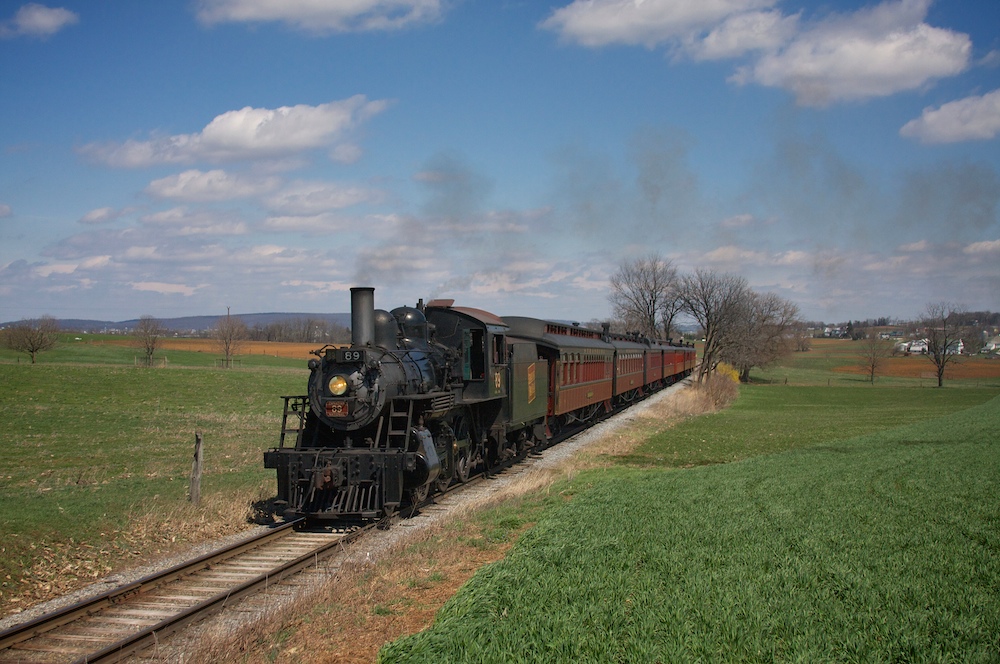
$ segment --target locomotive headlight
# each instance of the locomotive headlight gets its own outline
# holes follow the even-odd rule
[[[341,375],[336,375],[330,379],[328,386],[331,394],[335,396],[342,396],[348,391],[348,383],[345,377]]]

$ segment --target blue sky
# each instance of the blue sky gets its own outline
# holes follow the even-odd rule
[[[335,312],[348,310],[350,285],[372,285],[382,309],[440,296],[499,313],[582,320],[607,317],[608,277],[622,261],[659,252],[685,273],[700,267],[743,275],[756,290],[776,292],[798,304],[804,318],[832,322],[877,316],[915,317],[932,301],[951,301],[973,309],[1000,310],[1000,4],[994,0],[781,1],[775,0],[223,0],[26,3],[7,1],[0,10],[0,321],[36,317],[119,319],[269,311]]]

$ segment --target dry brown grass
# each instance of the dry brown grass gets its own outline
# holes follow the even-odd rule
[[[374,662],[382,645],[405,635],[415,633],[431,625],[438,610],[481,566],[502,558],[513,544],[513,538],[503,542],[489,542],[473,523],[464,522],[432,527],[385,552],[374,562],[356,560],[343,566],[329,582],[319,587],[307,598],[262,615],[237,632],[221,626],[200,640],[201,646],[187,654],[188,661],[240,662],[247,664],[282,663],[314,664]]]
[[[140,566],[155,565],[157,561],[186,551],[191,545],[238,533],[247,529],[255,503],[261,500],[261,494],[247,490],[242,492],[219,493],[203,496],[200,505],[182,503],[168,510],[154,501],[147,502],[124,529],[106,531],[99,545],[80,544],[72,541],[54,544],[42,541],[32,545],[34,559],[16,593],[6,593],[4,615],[13,614],[35,604],[57,598],[80,589],[114,573],[123,573]]]

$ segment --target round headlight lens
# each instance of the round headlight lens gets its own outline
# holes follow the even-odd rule
[[[330,379],[328,386],[331,394],[335,396],[342,396],[348,391],[348,383],[345,377],[340,375],[337,375]]]

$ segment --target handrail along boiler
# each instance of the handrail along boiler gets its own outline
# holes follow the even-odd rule
[[[453,300],[437,300],[387,311],[374,309],[374,288],[351,288],[352,341],[349,347],[323,346],[309,362],[308,395],[286,397],[279,446],[265,452],[265,467],[277,470],[278,503],[284,506],[284,517],[345,523],[380,518],[425,499],[429,491],[440,490],[549,441],[555,433],[574,424],[593,420],[614,408],[690,374],[696,360],[692,347],[564,324],[523,317],[499,317],[478,309],[454,306]]]

